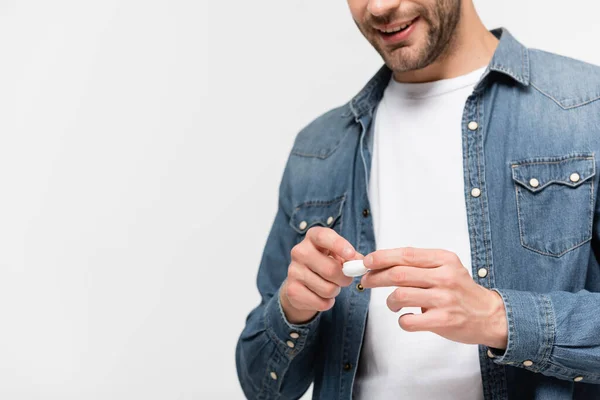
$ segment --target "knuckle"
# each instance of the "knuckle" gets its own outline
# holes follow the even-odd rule
[[[332,245],[336,252],[340,252],[341,250],[344,246],[344,240],[340,237],[338,237],[334,239]]]
[[[309,228],[306,234],[307,237],[312,238],[316,238],[319,231],[319,227],[313,227]]]
[[[337,269],[332,266],[329,265],[324,267],[323,268],[321,272],[321,277],[325,278],[325,279],[330,281],[335,279],[337,275]]]
[[[290,299],[297,299],[299,296],[301,292],[301,288],[299,284],[292,281],[293,282],[288,282],[286,290],[287,297]]]
[[[406,271],[400,268],[394,268],[390,273],[392,282],[396,285],[401,285],[407,281],[407,278]]]
[[[324,228],[318,227],[314,227],[310,229],[313,229],[314,231],[314,236],[316,241],[321,244],[322,242],[323,244],[326,239],[326,233],[327,233]]]
[[[340,291],[340,287],[336,285],[332,284],[327,284],[324,289],[324,295],[328,298],[332,298],[336,297],[339,293]]]
[[[460,263],[460,260],[457,254],[449,251],[445,251],[443,257],[446,262],[452,264]]]
[[[439,306],[446,306],[452,304],[453,300],[453,298],[451,294],[445,291],[439,291],[434,295],[434,299],[435,303]]]
[[[444,312],[441,317],[441,321],[440,321],[442,326],[446,326],[446,327],[450,326],[454,326],[455,320],[451,314],[452,313],[446,312]]]
[[[407,247],[402,250],[402,255],[407,261],[412,262],[415,260],[415,248],[411,247]]]
[[[372,260],[372,264],[375,266],[381,264],[385,256],[383,251],[376,251],[371,254]]]
[[[306,253],[306,252],[302,243],[299,243],[293,247],[291,251],[291,255],[292,259],[296,260],[300,260],[304,258]]]
[[[333,307],[334,303],[334,299],[324,299],[319,301],[315,308],[318,310],[316,311],[322,311],[320,312],[326,311]]]
[[[293,281],[294,280],[301,280],[302,275],[300,270],[301,266],[294,262],[292,262],[289,267],[288,270],[288,278]]]
[[[454,275],[450,272],[446,270],[441,270],[438,275],[437,277],[437,281],[440,286],[445,287],[451,288],[455,285],[454,279]]]

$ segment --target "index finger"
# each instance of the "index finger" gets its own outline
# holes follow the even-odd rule
[[[320,227],[314,227],[309,229],[306,235],[309,240],[317,247],[323,250],[327,250],[331,253],[340,257],[345,260],[352,260],[356,255],[356,251],[352,245],[345,239],[332,229]]]
[[[404,248],[379,250],[366,256],[364,263],[367,268],[372,269],[382,269],[397,266],[409,266],[427,268],[434,268],[443,265],[451,253],[445,250],[433,249],[424,249],[409,247]]]

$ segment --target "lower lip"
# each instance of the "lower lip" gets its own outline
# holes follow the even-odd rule
[[[404,30],[391,35],[384,34],[380,33],[380,36],[386,44],[396,44],[406,40],[411,35],[414,30],[416,25],[420,21],[418,16],[411,24],[408,28]]]

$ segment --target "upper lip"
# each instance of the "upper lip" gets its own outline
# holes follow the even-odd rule
[[[417,17],[411,18],[413,19],[402,21],[404,22],[396,22],[396,23],[379,26],[375,26],[375,30],[376,29],[383,32],[389,31],[392,31],[402,26],[409,24],[414,21]]]

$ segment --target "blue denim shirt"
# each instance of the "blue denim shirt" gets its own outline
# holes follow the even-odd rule
[[[485,287],[499,291],[504,301],[508,323],[508,347],[502,352],[480,345],[480,362],[485,399],[600,399],[600,236],[597,165],[600,143],[600,68],[583,62],[522,46],[505,28],[491,31],[501,40],[490,63],[465,105],[462,123],[465,198],[474,281]],[[284,318],[277,293],[287,274],[291,250],[312,226],[329,226],[351,242],[364,255],[376,249],[367,193],[371,161],[370,144],[373,116],[392,72],[384,66],[354,99],[318,118],[297,135],[281,182],[278,211],[263,254],[257,281],[262,300],[249,316],[236,348],[236,362],[240,384],[249,399],[291,399],[300,397],[314,381],[314,399],[350,399],[364,334],[370,293],[357,286],[360,278],[340,293],[333,308],[305,325],[292,325]],[[471,195],[473,187],[482,191],[477,197]]]

